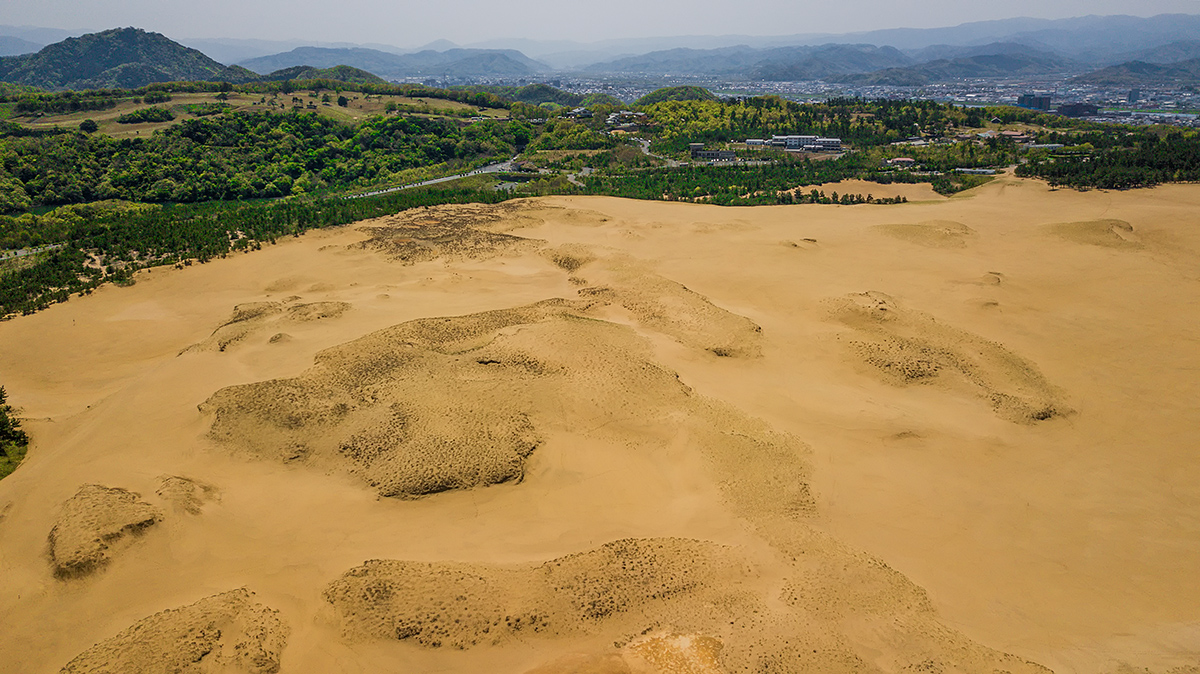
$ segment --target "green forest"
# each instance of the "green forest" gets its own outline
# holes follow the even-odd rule
[[[1150,132],[1127,135],[1092,134],[1085,138],[1062,138],[1077,143],[1060,152],[1033,154],[1017,170],[1018,176],[1043,178],[1052,185],[1079,188],[1123,189],[1152,186],[1163,183],[1200,180],[1200,134],[1175,132],[1159,136]]]
[[[310,113],[237,112],[186,120],[146,138],[116,139],[103,135],[64,130],[58,133],[26,135],[12,125],[0,129],[0,183],[4,188],[0,212],[22,211],[31,206],[45,206],[113,199],[144,202],[187,202],[265,198],[385,182],[393,174],[406,169],[456,160],[466,162],[512,154],[529,143],[534,131],[527,123],[494,121],[463,125],[452,121],[417,117],[378,117],[355,126]]]

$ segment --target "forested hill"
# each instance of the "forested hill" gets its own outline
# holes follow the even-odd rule
[[[310,66],[303,65],[283,69],[265,75],[260,78],[266,81],[301,80],[327,80],[357,84],[386,84],[385,80],[364,70],[345,65],[340,65],[329,68],[317,68]]]
[[[1200,84],[1200,57],[1174,63],[1160,64],[1138,61],[1132,61],[1105,68],[1074,78],[1070,83],[1098,86],[1132,86],[1173,84],[1192,85]]]
[[[51,90],[66,89],[135,88],[156,82],[204,80],[213,81],[245,82],[257,78],[254,74],[242,68],[224,66],[196,50],[182,46],[160,34],[133,28],[119,28],[69,39],[47,46],[34,54],[0,58],[0,81],[33,86]]]

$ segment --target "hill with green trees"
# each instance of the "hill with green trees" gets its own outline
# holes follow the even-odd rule
[[[678,86],[658,89],[642,97],[634,103],[638,106],[647,106],[668,101],[714,101],[718,98],[711,92],[703,87],[693,86]]]
[[[372,117],[357,125],[314,114],[247,111],[184,120],[149,137],[116,139],[105,135],[66,131],[29,135],[16,125],[0,126],[0,184],[6,188],[0,199],[0,211],[113,199],[143,202],[187,202],[278,197],[328,188],[343,188],[387,180],[391,174],[412,168],[456,161],[467,163],[480,159],[511,156],[530,141],[533,129],[523,122],[487,121],[466,125],[450,120],[421,117]],[[34,226],[37,216],[28,215],[29,226],[0,220],[0,231],[19,232]]]
[[[0,58],[0,81],[54,90],[71,89],[135,88],[156,82],[181,81],[214,81],[245,82],[258,78],[255,74],[238,67],[226,67],[196,50],[182,46],[160,34],[133,28],[120,28],[68,39],[48,46],[33,54]]]
[[[310,66],[298,66],[282,69],[260,77],[261,81],[310,80],[327,80],[358,84],[387,84],[385,80],[369,72],[348,65],[340,65],[327,68],[318,68]]]

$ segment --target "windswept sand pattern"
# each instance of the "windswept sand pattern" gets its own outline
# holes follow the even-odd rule
[[[944,220],[923,221],[916,224],[902,224],[880,225],[874,226],[875,230],[898,239],[919,245],[932,248],[964,248],[972,237],[976,236],[976,232],[969,227],[959,222]]]
[[[50,562],[55,575],[61,579],[86,576],[102,568],[130,539],[161,520],[162,514],[156,507],[141,500],[138,495],[125,489],[89,484],[81,487],[76,494],[64,503],[60,514],[48,537]]]
[[[831,303],[833,319],[855,330],[856,338],[848,342],[853,355],[895,385],[936,384],[967,389],[987,400],[1001,417],[1018,423],[1032,423],[1066,415],[1072,411],[1061,401],[1061,393],[1047,381],[1036,366],[994,342],[940,323],[928,315],[902,307],[890,296],[877,292],[869,292],[838,299]]]
[[[502,254],[534,250],[544,242],[495,231],[490,228],[502,223],[510,228],[540,224],[541,220],[522,201],[490,205],[478,204],[444,205],[410,210],[372,221],[372,225],[361,228],[372,236],[356,246],[379,251],[397,261],[410,264],[442,258],[453,259],[483,259]]]
[[[571,273],[573,282],[585,286],[579,289],[579,296],[605,304],[616,304],[626,309],[640,325],[667,335],[690,347],[704,350],[722,357],[757,357],[761,355],[761,328],[751,320],[715,305],[706,297],[676,282],[649,271],[635,261],[618,256],[603,257],[585,246],[566,245],[542,250],[542,255],[561,268]]]
[[[350,304],[343,302],[294,303],[295,298],[277,302],[255,302],[236,305],[230,318],[213,332],[211,336],[200,342],[189,347],[185,351],[223,351],[247,338],[252,334],[268,326],[276,326],[327,319],[337,318],[351,308]]]
[[[1055,235],[1070,241],[1109,248],[1133,250],[1142,248],[1143,244],[1131,224],[1123,220],[1109,219],[1061,223],[1049,225],[1048,230]]]
[[[279,671],[281,655],[290,631],[275,610],[255,601],[255,595],[243,588],[212,596],[181,608],[165,610],[145,618],[117,635],[97,644],[75,658],[61,670],[62,674],[208,674],[216,672],[255,674],[272,674]]]

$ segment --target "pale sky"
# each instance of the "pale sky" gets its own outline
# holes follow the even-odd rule
[[[558,0],[331,0],[0,0],[0,24],[93,30],[132,25],[176,38],[218,37],[386,43],[403,47],[416,46],[444,38],[461,44],[495,38],[592,41],[612,38],[690,35],[784,35],[821,32],[842,33],[884,28],[949,26],[972,21],[1018,17],[1061,18],[1094,14],[1126,14],[1144,16],[1166,13],[1200,14],[1200,0],[834,0],[741,0],[606,0],[574,3]]]

